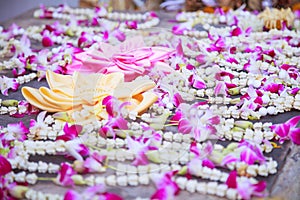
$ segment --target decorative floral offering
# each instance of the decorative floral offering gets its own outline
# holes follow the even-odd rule
[[[168,59],[174,52],[171,48],[154,46],[155,47],[146,47],[142,38],[143,37],[140,36],[129,39],[117,46],[113,46],[103,42],[99,43],[100,50],[95,50],[91,49],[87,51],[75,54],[75,59],[71,62],[73,63],[66,66],[67,70],[67,73],[71,73],[74,71],[92,72],[96,72],[100,73],[107,74],[115,72],[122,72],[125,77],[125,81],[130,81],[140,76],[148,74],[155,67],[164,72],[170,73],[174,70],[167,64],[163,61]]]
[[[154,12],[138,13],[133,14],[113,12],[103,6],[92,9],[71,8],[65,5],[55,8],[42,7],[34,13],[35,18],[59,20],[40,26],[20,27],[14,24],[7,28],[0,27],[1,65],[0,90],[4,97],[0,101],[0,114],[10,121],[0,127],[0,199],[108,199],[112,200],[127,199],[184,199],[184,189],[197,198],[199,194],[212,195],[229,199],[249,199],[269,196],[269,175],[277,174],[280,158],[274,155],[273,148],[279,148],[277,153],[288,146],[280,147],[282,143],[300,144],[299,118],[300,100],[299,50],[300,44],[298,11],[267,10],[257,15],[241,8],[224,12],[223,8],[215,8],[214,13],[194,12],[176,14],[176,23],[170,31],[158,32],[151,28],[159,24],[159,18]],[[141,186],[147,186],[147,192],[127,192]],[[52,184],[63,188],[58,191],[50,189]],[[15,100],[13,93],[22,94],[22,99]],[[37,187],[42,182],[48,183],[46,188]],[[271,16],[273,12],[280,12],[276,19]],[[48,87],[42,86],[45,76]],[[171,9],[169,3],[164,5]],[[25,84],[36,81],[29,86]],[[34,159],[37,154],[40,160]],[[198,31],[200,24],[203,29]]]

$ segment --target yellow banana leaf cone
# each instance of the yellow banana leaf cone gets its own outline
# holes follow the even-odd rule
[[[105,110],[102,106],[102,101],[106,96],[111,95],[122,101],[131,103],[128,109],[139,113],[143,112],[147,109],[157,100],[157,96],[149,90],[156,86],[152,80],[135,80],[131,82],[124,82],[124,74],[117,72],[105,75],[97,73],[91,74],[87,74],[76,72],[72,75],[63,75],[57,74],[51,71],[47,71],[46,75],[46,79],[50,88],[44,87],[37,89],[29,87],[22,87],[22,93],[26,100],[33,105],[43,110],[50,112],[66,112],[71,113],[72,111],[80,109],[84,106],[96,107],[98,118],[106,118]]]

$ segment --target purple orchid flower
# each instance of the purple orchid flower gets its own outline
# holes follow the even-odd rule
[[[10,39],[16,36],[20,29],[22,29],[22,28],[14,23],[12,23],[8,29],[2,31],[3,33],[4,39],[8,41]]]
[[[132,164],[136,166],[141,165],[147,165],[149,162],[146,154],[149,150],[153,150],[157,149],[150,146],[151,141],[150,139],[144,140],[132,138],[128,134],[126,138],[129,150],[135,154],[135,159]]]
[[[75,170],[74,170],[70,164],[66,163],[62,163],[60,169],[56,178],[55,183],[56,183],[63,186],[74,186],[74,182],[72,178],[72,176],[76,174]]]
[[[26,140],[27,139],[27,135],[29,132],[29,130],[22,121],[21,121],[17,123],[9,124],[7,126],[7,133],[5,135],[6,140],[11,141],[15,140],[22,141]]]
[[[207,167],[211,169],[215,168],[215,165],[211,160],[207,158],[211,154],[213,150],[213,146],[211,142],[207,142],[205,148],[201,150],[199,148],[198,150],[197,144],[194,140],[191,144],[190,149],[191,152],[195,154],[195,156],[188,164],[188,172],[192,175],[196,175],[200,166],[205,167]]]
[[[172,33],[178,35],[182,35],[184,31],[189,30],[193,29],[192,28],[192,22],[190,21],[186,21],[188,22],[181,23],[172,27]]]
[[[127,27],[127,28],[132,29],[137,29],[138,27],[138,23],[135,19],[134,21],[125,21],[125,23]]]
[[[45,47],[50,47],[54,45],[54,43],[52,39],[51,38],[51,34],[48,30],[44,30],[46,31],[43,31],[42,36],[42,45]]]
[[[237,27],[233,29],[230,33],[231,36],[238,36],[242,34],[243,34],[243,32],[241,28],[239,27]]]
[[[14,78],[9,78],[3,75],[3,76],[0,77],[0,89],[2,94],[6,96],[8,96],[8,90],[11,89],[14,91],[18,90],[19,84]]]
[[[99,154],[99,153],[95,151],[87,158],[85,160],[83,164],[84,170],[85,168],[84,172],[89,173],[102,172],[103,170],[103,164],[106,158],[106,156],[103,156]]]
[[[300,128],[298,128],[296,127],[300,119],[300,116],[295,116],[287,121],[287,122],[280,124],[273,125],[270,127],[272,131],[274,131],[277,135],[279,138],[280,143],[282,143],[286,140],[291,140],[294,144],[299,145],[300,145]]]
[[[280,78],[285,79],[288,77],[293,79],[296,80],[300,77],[299,71],[297,67],[292,65],[284,64],[280,66],[281,72],[280,70],[279,76]]]
[[[12,171],[12,167],[10,163],[5,157],[0,154],[0,170],[1,168],[0,173],[0,178],[5,175]]]
[[[220,120],[219,116],[213,114],[211,110],[207,109],[208,110],[199,110],[196,108],[200,105],[204,105],[207,103],[200,102],[202,103],[198,103],[190,105],[183,103],[181,103],[176,112],[181,112],[180,115],[181,117],[178,122],[178,131],[184,134],[191,134],[193,138],[194,138],[198,141],[203,141],[207,139],[207,138],[214,137],[216,130],[215,126],[219,124]]]
[[[241,141],[238,146],[236,152],[230,153],[223,158],[221,165],[225,165],[229,163],[234,162],[241,161],[247,163],[248,165],[252,165],[257,162],[261,164],[262,164],[265,162],[265,158],[262,152],[262,148],[258,145],[254,143],[251,143],[247,141]]]
[[[82,47],[88,47],[92,45],[95,41],[93,40],[92,35],[86,32],[82,32],[79,38],[78,39],[78,45],[77,43],[78,47],[84,48]]]
[[[206,49],[209,52],[213,52],[215,51],[220,53],[221,52],[225,50],[226,48],[225,38],[224,38],[220,36],[219,36],[217,40]]]
[[[188,80],[193,87],[197,89],[205,89],[207,87],[205,82],[200,76],[196,74],[192,74],[189,78]]]
[[[270,91],[268,92],[280,94],[285,90],[285,88],[283,84],[274,83],[270,83],[268,84],[263,86],[263,89],[266,91]]]
[[[64,135],[61,135],[56,138],[56,140],[60,140],[67,141],[72,140],[78,137],[79,134],[82,130],[82,126],[80,125],[75,125],[75,124],[70,126],[66,123],[63,129]]]
[[[17,118],[21,118],[25,116],[26,115],[34,115],[38,113],[39,113],[40,110],[27,102],[28,101],[19,101],[18,106],[18,107],[23,109],[26,111],[20,110],[18,110],[18,112],[11,115],[13,117]]]
[[[157,200],[155,199],[161,200],[165,200],[174,199],[175,196],[179,194],[180,190],[179,186],[177,184],[173,179],[174,175],[178,172],[174,171],[172,171],[162,175],[157,175],[157,177],[154,177],[153,180],[155,183],[157,189],[156,191],[151,197],[152,200]]]
[[[105,107],[108,114],[108,119],[105,125],[100,128],[99,133],[101,136],[106,137],[107,137],[107,134],[112,134],[114,138],[116,137],[116,133],[114,129],[118,129],[127,130],[128,128],[127,121],[123,116],[122,112],[124,112],[125,106],[129,105],[131,103],[127,102],[121,103],[118,99],[112,96],[108,96],[103,99],[102,103]]]
[[[254,184],[252,183],[247,179],[240,179],[238,182],[237,177],[237,173],[236,171],[232,171],[229,175],[227,179],[226,184],[228,187],[229,188],[237,189],[238,192],[241,197],[246,200],[251,199],[252,196],[260,197],[264,197],[265,195],[264,190],[265,192],[266,187],[266,183],[265,181],[261,181],[257,183]]]
[[[39,17],[42,19],[52,19],[53,17],[53,11],[47,9],[47,7],[43,5],[41,5],[40,8],[42,11],[42,15],[41,13]]]

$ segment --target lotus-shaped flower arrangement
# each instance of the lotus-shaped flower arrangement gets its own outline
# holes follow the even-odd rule
[[[37,89],[29,87],[22,87],[22,93],[26,100],[33,105],[43,110],[51,112],[59,112],[64,111],[66,112],[80,109],[85,106],[97,106],[97,118],[107,118],[106,109],[103,108],[102,100],[109,95],[115,97],[123,102],[129,102],[128,110],[140,113],[148,108],[157,100],[157,96],[149,90],[156,86],[152,80],[139,79],[129,82],[124,82],[124,74],[117,72],[105,75],[97,73],[86,74],[84,73],[76,72],[72,75],[63,75],[57,74],[51,71],[47,71],[46,78],[50,88],[44,87]]]
[[[115,46],[102,42],[99,45],[100,50],[96,50],[90,49],[86,51],[79,53],[75,54],[72,64],[66,66],[68,74],[72,74],[74,71],[95,72],[106,74],[109,74],[115,72],[122,72],[125,76],[125,81],[130,81],[134,79],[138,76],[144,75],[148,73],[149,71],[155,67],[157,67],[164,72],[168,73],[174,71],[168,64],[163,61],[169,58],[169,57],[176,51],[170,48],[157,46],[151,47],[146,47],[142,37],[138,36],[127,40],[119,45]]]

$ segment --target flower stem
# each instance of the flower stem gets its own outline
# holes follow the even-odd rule
[[[54,181],[55,179],[56,178],[48,177],[38,177],[38,180],[41,181]]]
[[[172,124],[165,124],[164,127],[177,126],[178,124],[179,123],[176,123]]]

